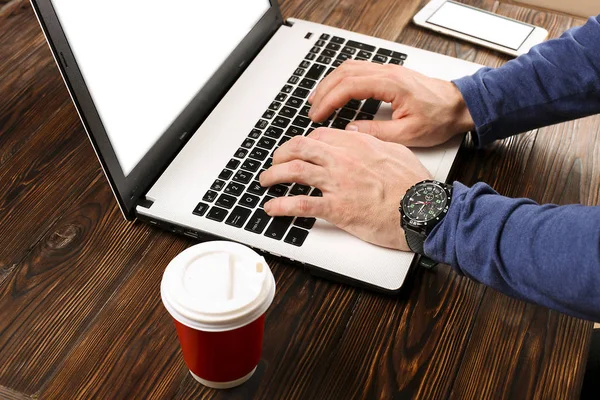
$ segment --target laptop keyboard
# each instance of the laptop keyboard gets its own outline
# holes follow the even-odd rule
[[[347,59],[365,60],[381,64],[393,64],[402,65],[408,55],[335,36],[323,34],[316,42],[240,146],[212,184],[194,210],[192,214],[219,222],[296,246],[302,246],[315,222],[315,218],[297,217],[270,217],[263,209],[264,203],[276,197],[302,195],[322,196],[322,192],[317,188],[295,183],[278,184],[268,188],[261,187],[257,177],[272,164],[272,155],[276,148],[295,136],[308,134],[318,127],[328,127],[344,129],[351,120],[372,120],[382,102],[373,99],[349,101],[343,108],[337,110],[321,123],[313,123],[308,117],[309,104],[306,100],[319,81]]]

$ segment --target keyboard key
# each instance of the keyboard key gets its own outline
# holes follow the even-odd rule
[[[265,236],[277,240],[281,240],[285,234],[288,228],[292,224],[293,217],[275,217],[265,232]]]
[[[283,129],[271,126],[265,131],[265,135],[269,137],[278,138],[283,134]]]
[[[329,57],[331,58],[335,57],[336,53],[335,51],[326,49],[322,51],[321,55],[325,57]]]
[[[341,52],[352,56],[353,55],[357,52],[357,49],[350,47],[344,47],[341,51]]]
[[[219,179],[216,179],[211,186],[211,189],[217,191],[219,191],[224,187],[225,183],[225,182]]]
[[[224,220],[228,212],[227,210],[214,206],[213,206],[208,213],[206,217],[209,219],[214,220],[218,222],[220,222]]]
[[[402,65],[403,65],[404,62],[402,60],[394,58],[392,58],[389,60],[389,64]]]
[[[323,195],[322,191],[320,189],[316,188],[314,188],[310,195],[310,196],[315,197],[322,197]]]
[[[239,204],[247,207],[252,208],[257,207],[255,206],[259,204],[260,198],[254,195],[246,193],[240,199]]]
[[[233,159],[229,159],[231,160],[227,163],[226,168],[234,170],[239,166],[240,162],[239,160]]]
[[[287,100],[286,105],[291,106],[297,108],[301,107],[303,103],[303,100],[299,98],[295,97],[290,97],[288,101]]]
[[[248,187],[248,192],[260,196],[265,193],[267,189],[266,187],[262,187],[258,181],[253,181]]]
[[[272,157],[271,157],[267,159],[263,165],[263,169],[267,169],[271,167],[272,165],[273,160]]]
[[[304,60],[300,63],[299,67],[305,69],[309,68],[311,64],[309,61],[305,60]]]
[[[249,149],[253,147],[255,142],[254,140],[248,138],[246,139],[245,139],[241,146],[246,149]]]
[[[355,120],[372,120],[374,119],[374,115],[365,113],[363,112],[359,112],[356,117]]]
[[[217,200],[216,205],[229,209],[235,204],[236,200],[236,198],[232,196],[225,194],[221,194]]]
[[[309,232],[305,230],[296,227],[292,227],[286,237],[285,236],[284,242],[297,246],[302,246],[302,245],[306,238]]]
[[[331,42],[339,44],[341,44],[345,42],[345,39],[344,39],[340,37],[334,36],[335,37],[331,38]]]
[[[265,170],[266,169],[261,169],[255,176],[255,180],[258,181],[260,180],[260,176]]]
[[[253,172],[257,171],[260,167],[261,162],[251,159],[246,159],[242,164],[241,169]]]
[[[361,50],[365,50],[371,52],[375,51],[376,48],[374,46],[350,40],[346,43],[347,46],[354,47]]]
[[[268,121],[261,119],[256,123],[255,128],[264,129],[269,125]]]
[[[283,93],[279,93],[275,99],[276,101],[281,102],[285,101],[286,97],[287,99],[287,94]],[[291,88],[291,86],[289,87]],[[291,89],[289,90],[291,91]]]
[[[291,137],[287,136],[283,136],[278,143],[278,147],[279,147],[291,139]]]
[[[275,146],[276,142],[274,139],[266,137],[263,137],[258,141],[257,146],[260,147],[267,149],[271,149]]]
[[[259,207],[264,208],[264,204],[269,201],[275,198],[271,196],[265,196],[261,202],[260,201]]]
[[[309,186],[298,184],[294,184],[294,185],[290,191],[290,195],[308,195],[309,192],[311,188]]]
[[[361,105],[361,101],[360,100],[352,99],[344,107],[353,110],[357,110],[359,109]]]
[[[268,119],[272,119],[275,114],[276,113],[272,110],[268,110],[263,113],[262,118]]]
[[[239,158],[245,158],[248,153],[249,152],[245,149],[240,148],[234,155],[234,157]]]
[[[314,44],[317,46],[321,47],[325,45],[327,43],[323,40],[319,40]]]
[[[344,53],[340,53],[337,57],[337,59],[342,61],[342,62],[348,59],[350,59],[353,57],[349,55]]]
[[[310,89],[312,89],[315,85],[316,83],[317,82],[311,79],[305,78],[300,81],[299,86],[303,88]]]
[[[336,59],[332,64],[333,67],[337,67],[342,64],[344,60]],[[330,68],[327,72],[325,76],[326,76],[334,70],[336,68]]]
[[[317,54],[319,53],[321,49],[317,46],[313,46],[310,51],[311,52]]]
[[[240,170],[234,175],[233,179],[234,181],[246,184],[249,183],[252,178],[252,174],[246,171]]]
[[[320,37],[321,40],[328,40],[330,37],[330,35],[328,34],[323,33]]]
[[[356,59],[354,60],[360,60],[369,61],[367,58],[359,57],[358,56],[354,58]]]
[[[302,98],[306,98],[309,94],[311,92],[307,89],[303,89],[305,88],[297,87],[293,93],[293,97],[294,96]]]
[[[375,115],[380,106],[381,102],[381,101],[373,99],[367,99],[363,105],[361,111],[364,112]]]
[[[208,205],[204,203],[200,202],[193,211],[193,214],[199,216],[203,216],[206,212],[208,209],[209,205]]]
[[[243,207],[236,206],[231,213],[225,222],[228,225],[235,226],[233,227],[241,228],[249,217],[252,211]]]
[[[341,129],[343,130],[350,121],[342,118],[336,118],[331,125],[332,128]]]
[[[380,54],[386,56],[392,56],[392,51],[387,49],[381,48],[380,47],[377,51],[377,54]]]
[[[353,119],[356,114],[356,111],[346,108],[342,108],[338,113],[338,117],[344,118],[349,120]]]
[[[293,224],[300,227],[307,229],[311,229],[314,225],[316,221],[316,219],[315,218],[303,217],[297,217],[294,222]]]
[[[329,57],[319,56],[316,61],[320,63],[327,64],[331,63],[332,59]]]
[[[301,76],[304,74],[305,70],[302,68],[297,68],[294,72],[293,74],[296,75]]]
[[[261,130],[254,128],[252,130],[248,136],[248,137],[253,139],[257,139],[261,136],[262,132]]]
[[[372,54],[371,52],[363,51],[365,50],[360,50],[357,55],[357,57],[361,57],[362,58],[367,59],[371,58]]]
[[[327,44],[326,49],[328,49],[336,51],[340,50],[341,46],[338,44],[329,42],[331,43]]]
[[[406,60],[407,56],[406,54],[399,52],[394,51],[393,53],[392,51],[391,57],[396,58],[402,60]]]
[[[311,79],[318,80],[326,69],[326,67],[320,64],[313,64],[311,68],[308,71],[305,76],[305,78],[309,78]]]
[[[217,198],[218,194],[217,192],[210,190],[208,190],[203,197],[202,200],[208,202],[212,202]]]
[[[275,126],[284,128],[288,126],[290,122],[290,119],[284,117],[278,116],[273,120],[273,125]]]
[[[295,115],[297,111],[295,108],[287,107],[289,106],[284,106],[281,110],[279,114],[281,116],[288,118],[293,118]]]
[[[287,187],[281,184],[276,184],[278,185],[271,186],[268,191],[268,194],[274,197],[280,197],[285,195],[288,189]]]
[[[388,57],[383,55],[377,54],[373,57],[372,61],[374,62],[381,63],[386,63],[388,59]]]
[[[267,224],[271,218],[264,210],[260,209],[256,209],[247,224],[244,229],[251,232],[259,234],[263,232]]]
[[[288,79],[288,83],[292,84],[296,84],[301,79],[298,76],[294,75],[292,76]]]
[[[316,57],[314,53],[309,52],[305,57],[305,59],[312,60]]]
[[[281,90],[285,95],[285,93],[289,93],[293,90],[293,86],[289,85],[285,85]],[[282,100],[277,100],[280,101],[284,101]],[[285,100],[285,97],[284,98]]]
[[[223,169],[219,175],[219,179],[226,180],[227,180],[230,178],[233,173],[233,171],[227,169]]]
[[[224,192],[231,195],[238,196],[244,191],[245,187],[245,186],[239,183],[235,182],[231,182],[225,187]]]
[[[300,116],[298,116],[294,119],[293,124],[304,128],[309,126],[311,124],[311,120],[308,118]]]
[[[294,136],[303,135],[304,133],[304,129],[292,125],[286,132],[286,135],[289,136],[293,137]]]
[[[300,110],[299,115],[302,116],[307,117],[308,115],[309,109],[310,111],[310,106],[306,105],[308,106],[305,106]]]
[[[268,156],[268,151],[264,149],[258,148],[260,147],[256,147],[250,152],[249,157],[251,158],[262,161],[263,160]],[[243,165],[242,168],[244,168]]]

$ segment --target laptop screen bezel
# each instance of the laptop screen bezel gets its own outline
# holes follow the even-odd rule
[[[99,115],[54,9],[51,0],[30,0],[57,64],[84,126],[123,214],[129,220],[135,219],[135,211],[138,201],[158,178],[236,80],[276,31],[284,23],[277,0],[269,0],[271,6],[259,21],[199,91],[193,99],[127,176],[123,172]]]

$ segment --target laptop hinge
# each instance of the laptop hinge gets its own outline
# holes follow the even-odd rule
[[[138,205],[144,208],[148,209],[152,206],[154,202],[151,200],[144,197],[145,198],[140,198],[138,201]]]
[[[283,23],[284,26],[292,27],[294,23],[288,20],[285,20]]]

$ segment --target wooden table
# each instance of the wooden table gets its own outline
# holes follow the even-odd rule
[[[577,398],[581,386],[592,324],[508,297],[458,275],[447,266],[413,272],[401,297],[388,297],[314,278],[297,268],[270,260],[277,282],[277,296],[268,313],[262,359],[253,379],[232,391],[212,391],[194,382],[183,363],[172,321],[160,302],[159,283],[166,264],[193,241],[122,218],[28,3],[24,0],[0,1],[0,272],[0,398],[18,399],[35,398],[221,398],[226,399],[404,398]],[[485,180],[506,196],[526,196],[541,202],[599,204],[600,117],[593,117],[526,133],[476,151],[470,142],[461,149],[453,177],[467,184]],[[492,66],[502,65],[507,57],[415,27],[409,21],[427,0],[287,0],[282,3],[283,14],[340,27]],[[470,4],[542,26],[554,37],[582,20],[520,8],[490,0],[469,0]]]

